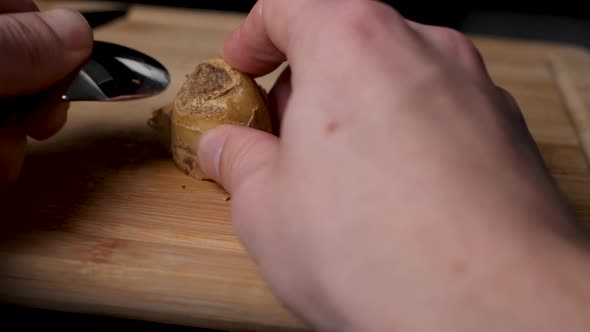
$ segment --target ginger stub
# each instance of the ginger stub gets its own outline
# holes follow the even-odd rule
[[[201,62],[187,78],[181,87],[169,112],[162,111],[154,115],[151,122],[156,125],[162,139],[169,135],[170,139],[168,144],[175,163],[183,172],[194,178],[202,180],[210,180],[199,167],[197,152],[200,139],[204,132],[223,124],[229,124],[245,126],[269,132],[272,131],[266,92],[248,75],[233,69],[221,59],[216,58]],[[169,128],[164,122],[169,119]]]

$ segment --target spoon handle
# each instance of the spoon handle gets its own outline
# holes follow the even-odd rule
[[[65,101],[104,100],[108,100],[108,98],[101,89],[91,77],[87,73],[89,69],[92,65],[92,61],[86,65],[77,75],[67,91],[63,94],[61,98]]]

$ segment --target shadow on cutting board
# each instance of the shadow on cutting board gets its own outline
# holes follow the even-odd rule
[[[103,130],[98,133],[87,132],[71,139],[72,144],[54,149],[48,148],[41,151],[35,151],[26,158],[20,178],[16,186],[1,198],[0,205],[5,222],[0,223],[0,241],[15,237],[21,234],[38,230],[67,230],[71,223],[80,217],[79,213],[95,199],[104,193],[103,187],[108,185],[111,178],[125,174],[154,163],[172,163],[170,156],[154,134],[146,132],[144,126],[125,130],[108,132]],[[116,180],[124,182],[125,178]]]
[[[174,168],[169,154],[154,134],[146,131],[145,126],[118,131],[94,133],[90,130],[71,139],[71,145],[34,152],[27,157],[18,183],[9,193],[0,196],[0,211],[2,211],[2,221],[0,225],[0,242],[11,243],[10,239],[16,238],[27,233],[42,230],[55,230],[66,231],[76,223],[89,221],[80,219],[81,208],[92,204],[94,199],[103,193],[105,188],[113,178],[156,163],[165,163]],[[16,326],[20,329],[40,327],[57,329],[61,331],[80,331],[90,327],[100,329],[119,328],[144,331],[186,331],[213,332],[217,330],[195,328],[134,320],[114,317],[29,308],[7,303],[0,297],[0,310],[3,323],[8,326]]]
[[[61,331],[81,331],[92,330],[115,329],[123,329],[127,331],[158,332],[222,332],[222,331],[156,323],[124,319],[83,314],[76,314],[46,310],[25,308],[8,304],[4,304],[0,303],[0,311],[2,312],[3,324],[6,326],[18,326],[18,330],[24,330],[42,327],[45,331],[54,329]],[[14,330],[8,327],[8,331]]]

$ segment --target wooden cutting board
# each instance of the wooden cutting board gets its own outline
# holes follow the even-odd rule
[[[213,183],[196,181],[179,172],[147,123],[153,111],[170,103],[187,73],[202,59],[215,56],[224,36],[242,20],[242,15],[203,12],[134,6],[129,16],[97,30],[95,38],[134,47],[157,58],[172,72],[173,84],[164,94],[146,100],[117,103],[78,103],[72,105],[67,126],[56,137],[44,142],[32,141],[21,179],[8,200],[3,201],[0,228],[0,299],[27,306],[140,319],[161,322],[233,330],[300,329],[304,326],[285,310],[272,295],[234,234],[225,192]],[[571,47],[474,37],[495,80],[514,94],[521,106],[528,124],[557,183],[583,222],[590,226],[590,174],[586,157],[590,151],[590,57],[586,51]],[[276,72],[258,80],[269,89],[276,77]]]

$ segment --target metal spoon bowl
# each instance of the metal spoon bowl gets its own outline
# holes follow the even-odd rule
[[[101,41],[95,41],[92,53],[89,60],[83,67],[68,90],[61,98],[65,101],[114,101],[129,100],[153,96],[162,92],[168,87],[171,81],[169,72],[163,65],[151,57],[136,50],[112,43]]]
[[[77,75],[73,82],[61,99],[65,101],[95,101],[106,102],[130,100],[154,96],[164,91],[169,85],[171,80],[167,69],[153,58],[135,50],[116,44],[96,40],[90,58]],[[22,96],[0,101],[0,128],[8,126],[22,118],[27,116],[28,112],[35,110],[39,99],[34,96]]]

